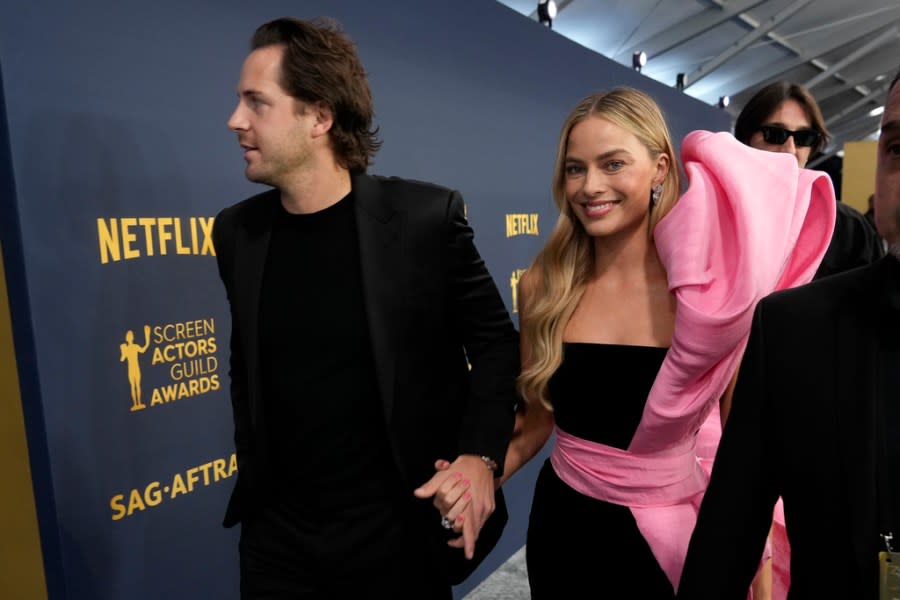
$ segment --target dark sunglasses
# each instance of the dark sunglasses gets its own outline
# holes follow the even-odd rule
[[[812,129],[804,129],[793,131],[787,129],[779,126],[762,126],[758,129],[761,131],[764,141],[769,144],[780,145],[785,143],[789,137],[793,137],[795,145],[799,147],[812,147],[818,144],[820,137],[820,133]]]

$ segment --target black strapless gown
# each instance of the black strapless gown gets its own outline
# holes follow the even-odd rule
[[[559,479],[548,460],[539,474],[529,521],[526,553],[529,581],[533,600],[581,598],[602,599],[670,599],[674,597],[673,588],[638,529],[628,507],[608,503],[580,494]],[[666,354],[666,348],[578,343],[565,343],[563,363],[549,382],[549,394],[554,406],[555,420],[560,429],[578,437],[622,449],[627,449],[639,423],[649,391]]]

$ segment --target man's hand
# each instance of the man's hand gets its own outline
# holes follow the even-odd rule
[[[440,513],[452,521],[454,531],[461,532],[461,536],[449,541],[448,545],[458,548],[463,548],[467,560],[474,556],[475,543],[485,522],[495,509],[494,482],[493,472],[481,457],[474,455],[461,455],[452,463],[445,460],[438,460],[435,464],[436,473],[430,480],[414,491],[415,496],[423,499],[433,497],[433,503]]]

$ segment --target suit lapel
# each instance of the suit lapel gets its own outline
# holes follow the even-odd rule
[[[250,393],[248,398],[253,430],[258,430],[258,425],[261,408],[259,402],[261,391],[259,333],[260,296],[264,270],[275,213],[280,198],[278,190],[273,190],[259,198],[240,232],[238,258],[235,267],[235,281],[242,282],[235,291],[238,300],[237,305],[243,307],[242,314],[236,315],[242,325],[243,335],[243,346],[246,350]]]
[[[396,368],[399,343],[399,338],[403,333],[400,326],[403,321],[402,305],[404,265],[402,251],[402,232],[404,215],[391,206],[390,199],[383,196],[383,187],[378,180],[363,174],[352,175],[352,183],[360,251],[363,294],[376,374],[386,422],[390,422],[394,403]]]
[[[848,501],[850,533],[860,573],[869,576],[870,570],[872,541],[869,537],[875,526],[874,516],[877,449],[875,438],[878,365],[878,350],[877,331],[872,324],[872,312],[863,306],[846,306],[837,319],[835,334],[838,360],[835,371],[836,383],[834,391],[837,405],[838,440],[842,462],[844,492]],[[873,277],[875,269],[869,268],[863,286],[865,293],[855,295],[864,301],[874,299],[879,290]]]

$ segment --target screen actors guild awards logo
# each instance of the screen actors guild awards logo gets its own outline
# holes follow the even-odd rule
[[[125,335],[125,343],[120,344],[120,362],[127,362],[127,372],[131,393],[132,406],[131,412],[146,409],[146,405],[141,402],[141,371],[139,361],[139,355],[145,353],[150,344],[150,325],[144,325],[144,346],[139,346],[134,341],[134,334],[132,330],[128,330]]]
[[[203,395],[220,389],[214,318],[205,318],[148,325],[143,325],[143,340],[130,329],[125,333],[124,342],[120,344],[120,363],[126,363],[131,397],[131,413],[167,404],[185,398]]]

